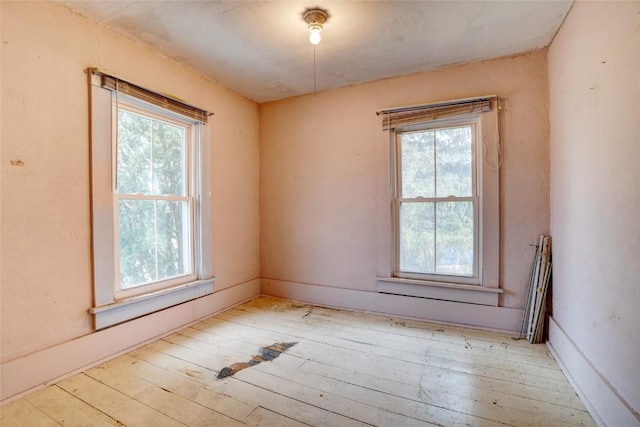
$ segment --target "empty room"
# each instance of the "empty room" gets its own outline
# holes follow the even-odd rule
[[[640,1],[93,1],[1,1],[0,6],[1,189],[0,304],[0,426],[640,426]]]

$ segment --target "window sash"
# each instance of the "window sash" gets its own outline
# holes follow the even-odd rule
[[[112,104],[112,144],[113,148],[112,152],[112,190],[114,194],[138,194],[118,191],[118,122],[118,112],[120,109],[161,122],[167,123],[184,129],[185,144],[184,153],[184,189],[187,195],[193,195],[197,191],[195,169],[197,161],[197,153],[195,152],[197,124],[180,117],[169,112],[158,108],[145,105],[136,99],[116,94],[113,99]],[[144,194],[155,195],[160,195],[159,193],[146,193]]]
[[[128,297],[152,292],[170,287],[197,279],[196,264],[197,247],[194,233],[195,221],[195,198],[186,196],[152,196],[137,194],[114,194],[114,258],[115,262],[114,269],[114,286],[116,299],[120,299]],[[119,251],[120,246],[119,219],[119,202],[123,200],[169,201],[187,202],[188,212],[187,223],[183,224],[183,228],[188,228],[188,235],[183,239],[186,243],[182,256],[186,258],[187,264],[187,271],[181,274],[166,278],[135,285],[127,288],[122,287],[121,268],[121,259]]]
[[[114,253],[114,295],[117,300],[154,292],[196,280],[198,276],[196,267],[199,254],[199,248],[197,243],[196,212],[196,206],[197,180],[195,176],[196,165],[195,138],[195,126],[193,122],[174,115],[170,112],[147,107],[142,105],[138,101],[116,93],[112,103],[112,165],[113,221],[114,243],[113,247]],[[119,220],[119,204],[120,200],[178,201],[188,202],[188,221],[189,235],[187,239],[188,261],[189,266],[188,273],[165,279],[158,280],[126,288],[122,288],[121,277],[120,235]],[[126,193],[119,193],[117,189],[118,171],[118,122],[120,109],[134,113],[160,122],[167,123],[184,128],[184,150],[183,155],[185,196],[156,194]]]
[[[479,202],[478,198],[472,197],[470,198],[463,198],[451,199],[453,198],[427,200],[423,199],[398,199],[395,204],[395,214],[398,219],[395,225],[396,231],[396,243],[397,247],[395,261],[396,268],[394,276],[404,278],[433,280],[436,281],[449,281],[458,283],[479,284],[478,273],[479,258],[478,243],[478,222]],[[437,203],[456,203],[458,202],[470,202],[472,205],[473,248],[472,269],[471,274],[459,273],[448,273],[436,271],[438,267],[439,252],[438,247],[438,226]],[[434,215],[433,230],[434,237],[433,244],[433,271],[424,271],[412,270],[409,268],[402,268],[402,249],[401,229],[402,225],[401,214],[402,206],[408,204],[433,204]]]
[[[482,258],[480,240],[481,209],[480,184],[479,178],[481,171],[478,138],[478,119],[460,118],[443,120],[396,128],[392,131],[393,139],[394,170],[393,177],[393,211],[392,215],[393,229],[393,258],[392,273],[394,277],[478,285],[482,283],[481,272]],[[473,260],[472,275],[466,275],[406,271],[401,269],[401,216],[400,212],[402,204],[409,203],[432,203],[457,202],[470,201],[473,205]],[[465,197],[454,196],[440,197],[403,197],[402,192],[403,187],[402,174],[402,135],[409,132],[436,130],[463,127],[471,127],[472,179],[472,195]]]
[[[114,182],[114,192],[121,194],[134,194],[138,193],[152,195],[172,194],[177,195],[187,195],[193,191],[189,186],[189,159],[191,155],[191,130],[192,124],[174,120],[161,113],[154,113],[137,105],[132,105],[127,102],[119,102],[116,97],[113,116],[116,123],[114,127],[115,143],[114,171],[116,178]],[[148,130],[149,142],[149,153],[147,153],[150,157],[148,182],[140,188],[128,189],[137,191],[128,191],[122,183],[120,172],[122,166],[128,166],[120,164],[120,131],[122,127],[120,120],[120,113],[126,113],[132,116],[137,116],[149,121],[151,126]],[[180,129],[182,133],[180,167],[180,188],[175,191],[164,193],[156,190],[157,184],[156,179],[163,176],[157,177],[154,162],[157,156],[156,138],[160,129],[155,129],[155,123]]]

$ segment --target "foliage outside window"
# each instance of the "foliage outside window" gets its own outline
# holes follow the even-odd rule
[[[117,104],[117,138],[115,187],[117,234],[117,280],[118,292],[164,282],[166,286],[179,279],[186,280],[194,273],[193,214],[195,201],[190,170],[192,147],[192,124],[173,120],[126,105]]]
[[[396,147],[395,212],[396,260],[395,275],[401,277],[427,279],[439,281],[463,281],[467,283],[478,283],[478,247],[479,201],[477,183],[476,145],[475,141],[476,123],[463,123],[446,127],[422,126],[409,129],[396,129]]]

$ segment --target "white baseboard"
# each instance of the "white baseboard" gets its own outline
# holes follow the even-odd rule
[[[520,330],[523,316],[523,310],[517,309],[430,299],[332,287],[262,278],[261,283],[261,294],[269,295],[331,307],[386,314],[400,317],[447,323],[452,323],[474,327],[514,332]]]
[[[58,381],[66,377],[82,371],[162,337],[191,324],[260,295],[260,279],[255,279],[213,293],[207,296],[191,301],[118,325],[5,362],[0,368],[0,393],[1,403],[5,404],[37,389]]]
[[[547,345],[561,368],[578,394],[587,409],[600,427],[640,427],[640,417],[633,410],[616,392],[609,383],[597,370],[567,335],[554,318],[550,316],[549,327],[549,340]]]

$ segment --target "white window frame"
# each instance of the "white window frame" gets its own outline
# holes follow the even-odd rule
[[[479,148],[477,133],[479,125],[479,118],[473,118],[436,120],[425,123],[402,127],[394,128],[393,149],[394,156],[392,177],[393,199],[393,277],[411,279],[450,283],[477,285],[481,283],[481,268],[482,252],[480,248],[480,224],[482,224],[481,195],[481,182],[482,164],[479,160],[483,154]],[[411,202],[437,202],[439,201],[472,201],[474,213],[473,271],[471,275],[450,275],[439,273],[423,273],[403,271],[400,268],[400,211],[402,203]],[[459,197],[405,198],[402,194],[402,173],[401,138],[404,133],[444,129],[467,126],[471,128],[472,148],[472,197]]]
[[[121,323],[181,303],[213,293],[215,278],[212,273],[211,250],[211,197],[209,167],[209,126],[117,92],[102,87],[99,75],[91,75],[91,139],[92,167],[92,207],[94,294],[94,306],[89,310],[94,316],[95,330]],[[193,270],[190,275],[120,291],[117,257],[117,196],[115,192],[115,152],[117,108],[119,103],[140,111],[146,115],[159,117],[163,120],[186,124],[192,129],[189,171],[194,200],[192,224]]]
[[[185,164],[186,196],[176,196],[168,195],[164,196],[121,193],[116,190],[117,178],[112,182],[112,189],[114,196],[113,210],[114,220],[114,230],[119,230],[118,207],[120,200],[154,200],[185,201],[189,202],[190,207],[189,211],[190,247],[188,247],[190,268],[188,274],[126,289],[120,286],[121,281],[119,263],[119,232],[114,232],[115,269],[115,292],[116,300],[148,293],[181,284],[191,282],[197,278],[195,262],[199,248],[194,242],[198,231],[195,221],[195,200],[197,179],[193,172],[197,163],[195,148],[198,136],[200,124],[159,108],[149,106],[127,96],[120,95],[112,102],[113,110],[112,115],[116,131],[112,132],[112,146],[117,147],[117,128],[116,124],[118,113],[120,109],[144,116],[149,118],[182,127],[185,131]],[[117,177],[117,150],[112,148],[112,176]]]
[[[385,230],[385,225],[389,236],[378,239],[378,256],[377,291],[383,293],[495,306],[499,306],[499,296],[503,292],[499,285],[499,267],[500,213],[499,202],[500,148],[498,118],[498,108],[493,108],[490,112],[467,113],[437,120],[428,120],[392,129],[388,133],[388,168],[386,172],[388,191],[381,190],[381,194],[387,194],[387,202],[380,204],[378,230]],[[463,123],[475,123],[477,182],[478,197],[477,270],[475,277],[441,275],[403,274],[398,272],[398,254],[397,241],[398,220],[396,202],[397,168],[397,132],[416,129],[447,127]]]

